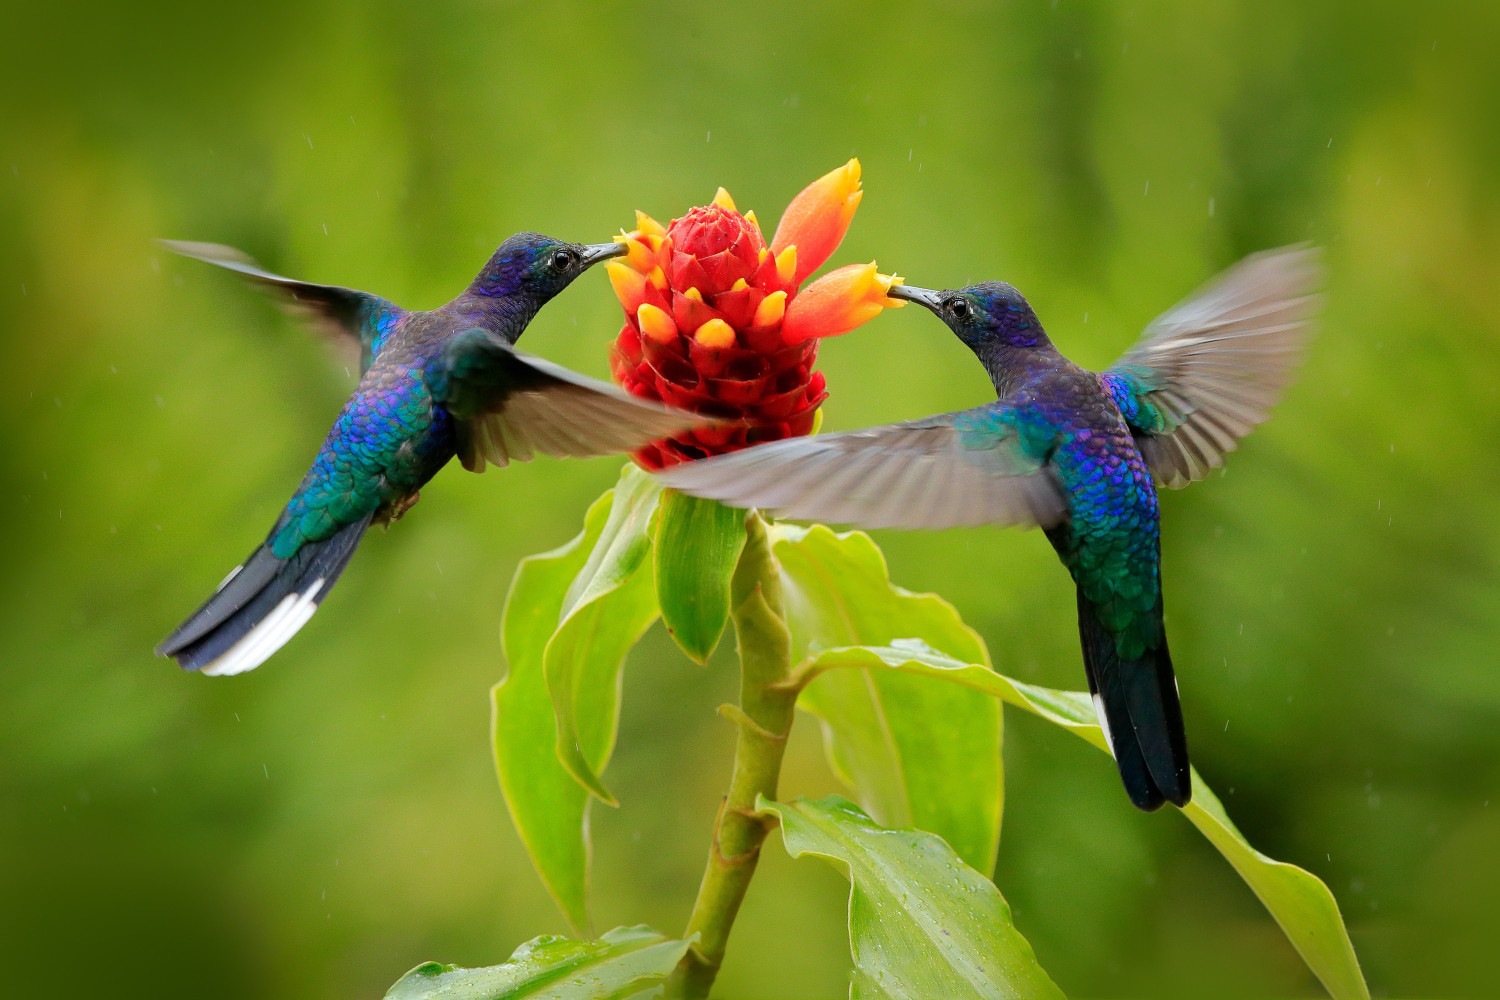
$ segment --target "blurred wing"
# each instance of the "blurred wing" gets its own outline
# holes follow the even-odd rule
[[[673,467],[657,474],[669,486],[738,507],[767,509],[789,518],[859,525],[863,527],[943,528],[974,525],[1051,526],[1065,517],[1065,498],[1052,472],[1022,452],[1016,433],[1004,419],[1005,407],[995,405],[853,432],[788,439]]]
[[[584,457],[629,452],[659,438],[673,436],[714,421],[685,411],[676,410],[638,399],[606,383],[583,376],[539,358],[521,354],[501,338],[477,327],[453,336],[438,363],[426,375],[432,398],[462,422],[458,452],[466,469],[482,472],[486,460],[499,466],[530,459],[535,451],[554,456]]]
[[[1133,348],[1102,376],[1132,430],[1152,472],[1165,485],[1176,488],[1207,476],[1253,427],[1264,421],[1289,381],[1307,338],[1317,303],[1321,273],[1319,252],[1309,246],[1295,246],[1251,255],[1152,323]]]
[[[384,335],[404,313],[398,306],[378,296],[342,287],[313,284],[283,277],[263,270],[254,259],[232,247],[210,243],[160,240],[162,246],[176,253],[233,271],[251,280],[259,287],[273,294],[285,311],[338,343],[352,342],[359,350],[361,374],[368,368]]]

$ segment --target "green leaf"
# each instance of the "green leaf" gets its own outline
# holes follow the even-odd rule
[[[647,558],[651,547],[650,526],[662,490],[658,483],[632,464],[625,467],[613,493],[608,517],[585,562],[567,589],[555,630],[544,651],[545,676],[556,718],[556,753],[569,773],[592,794],[609,804],[618,804],[599,777],[613,749],[618,723],[620,675],[624,657],[658,615],[655,592]]]
[[[544,652],[556,628],[569,585],[584,566],[595,541],[601,536],[611,505],[612,493],[607,492],[588,509],[583,532],[560,548],[526,558],[518,565],[505,606],[501,632],[508,673],[492,690],[492,742],[498,778],[513,822],[542,880],[576,931],[587,927],[586,893],[589,852],[585,833],[589,795],[565,769],[555,753],[556,733],[555,714],[545,679]]]
[[[576,941],[555,937],[539,937],[519,947],[505,964],[471,970],[437,963],[422,964],[404,975],[385,995],[385,1000],[568,1000],[623,1000],[662,984],[684,954],[690,942],[670,939],[643,926],[612,930],[596,941]]]
[[[1014,926],[1007,903],[989,878],[966,865],[941,838],[920,830],[887,830],[842,797],[830,796],[816,803],[803,799],[785,805],[759,799],[756,808],[780,817],[784,845],[794,858],[810,853],[822,856],[844,870],[850,880],[849,937],[854,964],[850,1000],[964,1000],[968,998],[1061,998],[1063,994],[1037,963],[1030,945]]]
[[[1274,917],[1301,956],[1334,998],[1366,998],[1370,995],[1334,896],[1319,878],[1296,866],[1271,859],[1251,847],[1227,816],[1219,800],[1194,769],[1192,799],[1182,812],[1232,865]],[[937,677],[990,695],[1061,726],[1105,752],[1109,753],[1088,693],[1056,690],[1025,684],[994,672],[987,664],[962,662],[916,642],[900,642],[886,648],[851,648],[826,650],[805,667],[809,674],[843,668],[888,670],[916,676]]]
[[[717,644],[725,628],[730,610],[730,581],[745,540],[745,512],[669,489],[662,492],[656,539],[654,563],[658,601],[663,622],[684,652],[696,662],[704,663]]]
[[[894,827],[912,826],[941,835],[971,867],[992,872],[998,846],[1003,797],[1001,708],[989,698],[961,688],[927,684],[891,671],[850,670],[831,673],[806,688],[797,704],[822,720],[826,750],[835,772],[853,789],[860,804],[882,824]],[[985,645],[948,602],[935,595],[915,595],[891,584],[883,555],[867,535],[857,532],[837,534],[821,525],[806,529],[775,525],[775,553],[781,565],[786,615],[793,634],[794,661],[817,647],[887,644],[898,638],[915,637],[961,660],[988,663]]]

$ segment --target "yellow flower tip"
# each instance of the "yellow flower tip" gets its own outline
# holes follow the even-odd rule
[[[856,190],[846,198],[842,211],[842,220],[846,227],[853,216],[862,200],[864,192],[861,188]]]
[[[696,287],[689,287],[683,294],[685,298],[700,303],[704,301],[702,294]]]
[[[643,300],[645,293],[646,277],[620,260],[609,260],[604,265],[616,297],[628,311],[633,311]]]
[[[769,327],[781,321],[785,313],[787,296],[787,292],[778,290],[766,296],[756,309],[752,322],[753,327]]]
[[[876,273],[877,282],[886,296],[881,304],[885,308],[902,308],[907,305],[907,301],[903,299],[897,299],[889,297],[889,293],[892,287],[904,284],[905,279],[898,274],[893,273],[889,275]]]
[[[753,209],[742,214],[746,221],[752,225],[758,232],[760,228],[757,217]]]
[[[669,344],[676,340],[678,330],[671,316],[664,310],[649,303],[642,303],[637,310],[636,315],[641,334],[660,344]]]
[[[655,256],[646,243],[632,237],[625,241],[627,248],[626,260],[630,266],[643,273],[648,272],[655,263]]]
[[[763,246],[758,253],[758,264],[763,263],[768,255],[769,253],[769,249]]]
[[[742,277],[736,280],[731,287],[730,291],[738,291],[743,290],[749,287],[746,279]]]
[[[693,335],[699,344],[707,348],[716,349],[721,349],[733,346],[736,342],[736,335],[734,330],[725,320],[718,318],[712,318],[699,326]]]
[[[728,211],[733,212],[737,211],[735,204],[732,198],[724,187],[720,186],[717,191],[712,201],[712,204]]]
[[[659,266],[651,266],[649,270],[646,272],[647,278],[658,290],[665,291],[668,286],[668,281],[663,269]]]
[[[779,281],[784,284],[793,284],[797,268],[797,247],[792,244],[776,255],[776,267]]]
[[[619,234],[612,237],[612,241],[615,243],[626,243],[635,236],[631,233],[629,233],[621,227]]]
[[[652,253],[659,256],[662,244],[665,240],[665,234],[646,234],[645,239]]]
[[[646,236],[662,236],[666,235],[666,229],[657,221],[643,212],[636,210],[636,230]]]

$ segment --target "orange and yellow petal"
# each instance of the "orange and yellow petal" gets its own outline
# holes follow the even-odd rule
[[[646,287],[648,278],[638,270],[619,260],[610,260],[604,265],[616,297],[628,314],[634,314],[647,297]]]
[[[786,308],[782,329],[783,340],[791,346],[810,339],[835,336],[852,330],[878,315],[883,309],[896,306],[899,302],[888,297],[889,288],[900,278],[879,273],[875,262],[845,266],[829,273],[802,290]]]
[[[859,160],[853,158],[844,165],[816,180],[795,197],[785,210],[771,244],[772,253],[779,253],[793,244],[799,248],[795,280],[798,284],[826,261],[837,248],[848,228],[862,197]]]

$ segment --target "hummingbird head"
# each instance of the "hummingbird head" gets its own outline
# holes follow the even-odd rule
[[[523,232],[510,237],[495,252],[470,287],[470,294],[485,297],[522,297],[532,306],[538,308],[560,292],[594,263],[626,253],[625,244],[612,243],[589,245],[569,243],[534,232]]]
[[[889,297],[908,300],[923,305],[942,319],[959,338],[984,360],[999,349],[1023,350],[1051,346],[1044,329],[1024,296],[1014,287],[1004,282],[989,281],[954,290],[941,291],[905,285],[892,286]]]

